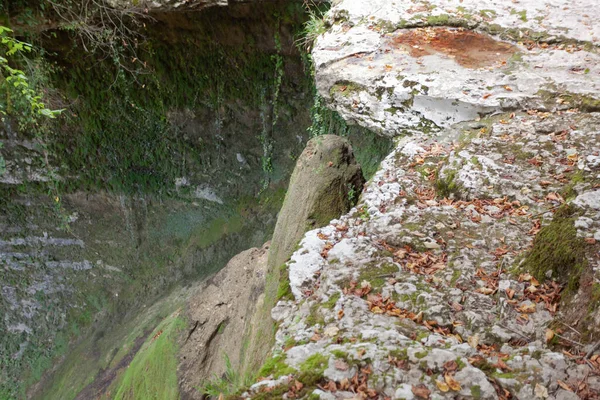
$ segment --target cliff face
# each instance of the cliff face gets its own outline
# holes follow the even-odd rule
[[[50,28],[35,38],[46,54],[42,65],[53,67],[43,88],[64,102],[65,111],[49,131],[40,133],[20,128],[18,121],[7,120],[0,131],[1,155],[6,161],[6,170],[0,177],[0,349],[0,398],[25,397],[24,388],[39,380],[46,368],[56,373],[28,395],[44,398],[73,398],[100,370],[113,368],[130,349],[129,333],[142,337],[152,332],[161,318],[183,305],[183,295],[159,312],[148,311],[156,300],[172,290],[218,271],[236,253],[269,240],[291,170],[308,137],[310,98],[305,93],[311,88],[292,34],[300,27],[302,6],[272,2],[258,9],[245,5],[213,8],[183,15],[167,9],[144,20],[145,26],[134,26],[145,39],[137,50],[141,60],[120,69],[101,49],[86,51],[76,31]],[[131,321],[143,313],[147,314],[132,327]],[[63,365],[56,361],[68,354]]]
[[[4,118],[0,133],[0,398],[80,399],[99,394],[129,398],[134,395],[118,390],[122,372],[140,353],[127,378],[130,385],[150,381],[161,394],[178,397],[177,350],[192,315],[181,312],[206,277],[215,274],[238,252],[262,244],[270,238],[292,168],[310,138],[315,89],[296,41],[306,15],[302,2],[274,1],[186,2],[184,6],[177,2],[96,2],[87,10],[70,1],[46,3],[22,1],[0,3],[3,23],[12,27],[17,38],[35,43],[35,50],[24,65],[33,88],[40,92],[48,107],[65,109],[53,123],[30,126],[20,118]],[[339,125],[356,143],[357,157],[373,170],[389,147],[358,129]],[[215,350],[215,365],[223,366],[223,352]],[[273,324],[267,319],[269,329],[265,346],[270,348]],[[321,121],[321,133],[338,131]],[[134,372],[149,366],[152,372],[142,376]],[[209,371],[192,382],[212,376]]]
[[[532,1],[504,4],[492,1],[419,1],[407,2],[343,0],[336,2],[323,21],[313,52],[318,92],[347,120],[396,139],[396,146],[364,189],[356,207],[327,226],[307,233],[287,264],[293,300],[280,301],[271,314],[280,323],[272,358],[262,372],[267,379],[255,384],[243,397],[259,398],[498,399],[589,399],[598,398],[600,386],[597,346],[599,322],[600,208],[600,74],[598,8],[588,1],[562,2]]]

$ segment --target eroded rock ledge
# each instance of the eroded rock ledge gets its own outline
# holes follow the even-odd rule
[[[344,118],[396,139],[396,147],[364,189],[358,206],[325,227],[308,232],[288,263],[294,300],[280,301],[271,314],[280,323],[272,358],[261,372],[264,379],[243,395],[250,398],[391,399],[594,399],[599,397],[598,326],[600,226],[600,141],[598,27],[591,22],[600,18],[599,10],[589,1],[524,1],[502,4],[492,1],[426,1],[341,0],[328,13],[329,30],[318,39],[313,52],[319,91]]]

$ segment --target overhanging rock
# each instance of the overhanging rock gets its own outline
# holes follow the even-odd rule
[[[318,38],[313,51],[318,90],[346,120],[358,123],[383,135],[392,136],[406,132],[435,130],[501,111],[533,109],[550,111],[575,108],[590,110],[600,109],[600,99],[598,41],[600,29],[593,21],[600,20],[600,11],[590,1],[582,0],[572,3],[530,0],[502,6],[492,1],[465,1],[456,6],[445,0],[405,2],[394,2],[379,0],[342,0],[329,12],[330,29]]]

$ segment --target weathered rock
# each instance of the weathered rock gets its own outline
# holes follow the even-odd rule
[[[269,244],[265,244],[261,249],[254,248],[244,251],[230,260],[226,267],[200,285],[195,294],[188,302],[186,312],[189,322],[189,332],[184,336],[179,355],[178,373],[181,399],[197,399],[202,398],[198,388],[210,380],[219,378],[226,370],[225,354],[236,371],[245,371],[248,362],[259,349],[255,348],[256,344],[260,345],[260,340],[247,340],[250,346],[244,349],[244,338],[253,331],[253,326],[257,324],[256,311],[260,309],[264,296],[265,277]]]
[[[596,113],[600,69],[597,45],[598,30],[587,18],[600,15],[598,10],[583,11],[591,2],[520,1],[514,10],[498,2],[466,0],[458,7],[444,0],[401,2],[378,0],[340,0],[328,14],[329,30],[319,38],[313,52],[319,91],[343,117],[391,137],[410,130],[413,135],[397,138],[395,150],[382,162],[379,170],[366,186],[356,207],[326,226],[307,232],[288,263],[291,288],[296,301],[279,302],[277,309],[280,323],[274,353],[284,357],[294,379],[303,379],[302,366],[316,354],[329,360],[318,384],[320,398],[344,398],[347,375],[330,370],[340,358],[357,369],[356,381],[368,370],[361,387],[373,398],[491,399],[506,398],[594,398],[600,391],[600,381],[587,378],[585,392],[574,389],[599,366],[584,363],[548,343],[577,332],[553,327],[552,320],[558,317],[575,327],[597,332],[599,318],[590,287],[599,288],[600,247],[595,238],[600,227],[596,159],[600,154],[600,114]],[[568,241],[577,251],[577,268],[568,271],[570,283],[551,281],[547,273],[520,270],[518,260],[528,259],[534,241],[562,236],[538,234],[554,226],[552,219],[568,229]],[[579,334],[574,340],[590,340]]]
[[[578,107],[597,110],[599,106],[598,94],[600,88],[597,76],[600,71],[597,49],[600,29],[590,21],[600,18],[600,12],[586,0],[565,4],[576,17],[565,18],[560,5],[546,0],[541,4],[532,0],[508,6],[492,1],[468,1],[457,6],[445,0],[404,2],[390,2],[379,0],[342,0],[333,7],[330,14],[331,29],[317,40],[314,53],[318,90],[345,119],[358,123],[384,135],[393,136],[406,131],[436,130],[462,121],[475,120],[478,116],[505,110],[534,108],[551,110]],[[477,28],[468,31],[464,27]]]
[[[288,190],[276,224],[269,256],[269,265],[278,267],[286,261],[293,252],[299,241],[307,230],[326,225],[333,219],[346,212],[351,206],[354,200],[349,193],[360,193],[364,181],[360,166],[356,163],[351,146],[346,139],[333,135],[325,135],[310,140],[298,160],[290,181]]]

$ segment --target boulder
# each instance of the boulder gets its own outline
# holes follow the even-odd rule
[[[306,231],[326,225],[333,219],[338,217],[350,209],[362,189],[364,181],[360,165],[355,160],[352,148],[348,141],[341,137],[333,135],[323,135],[310,140],[298,160],[291,178],[288,190],[276,224],[269,256],[269,267],[281,266],[290,256]]]

